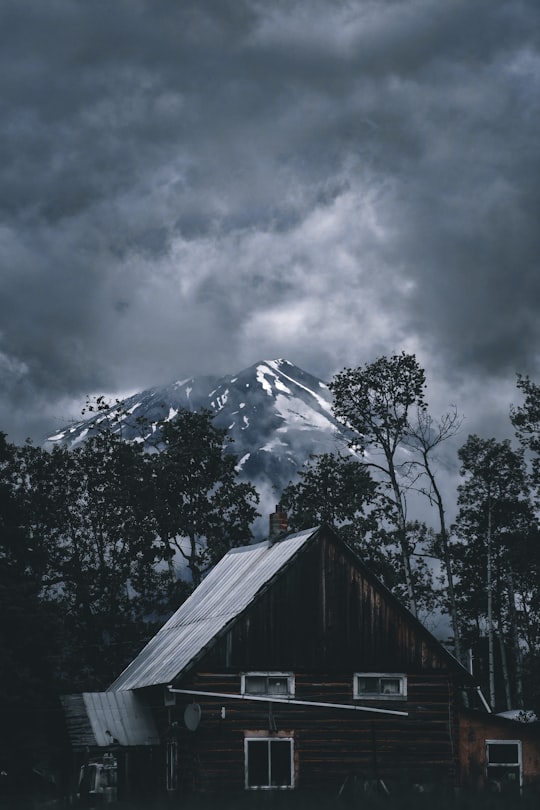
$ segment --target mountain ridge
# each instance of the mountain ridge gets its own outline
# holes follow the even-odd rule
[[[72,448],[106,425],[129,441],[143,441],[147,447],[159,447],[158,421],[174,418],[181,408],[193,411],[205,408],[213,412],[215,426],[226,429],[233,442],[227,445],[226,451],[236,453],[239,480],[250,480],[261,493],[278,500],[282,490],[292,480],[297,480],[298,472],[311,456],[346,448],[347,432],[332,414],[332,396],[325,382],[283,358],[262,360],[237,373],[223,376],[205,375],[179,379],[163,386],[155,386],[135,394],[110,407],[59,431],[47,440],[48,447],[60,443]],[[148,426],[141,436],[142,420]]]

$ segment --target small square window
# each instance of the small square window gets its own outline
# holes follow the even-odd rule
[[[295,683],[294,674],[290,673],[262,672],[255,672],[242,674],[241,685],[241,692],[244,694],[250,694],[256,696],[283,697],[289,697],[294,696],[295,690]]]
[[[520,740],[486,740],[486,774],[488,779],[497,785],[497,789],[504,793],[520,792],[522,785],[522,753]]]
[[[488,752],[488,765],[498,765],[502,764],[509,765],[519,764],[519,744],[516,742],[497,741],[497,742],[487,742]]]
[[[245,738],[245,788],[250,789],[289,789],[294,787],[293,762],[293,738],[275,737],[266,738]]]
[[[388,673],[356,673],[353,682],[353,694],[356,699],[399,700],[405,699],[407,695],[407,680],[406,675],[402,674]]]

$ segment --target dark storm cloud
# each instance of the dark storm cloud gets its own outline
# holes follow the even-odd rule
[[[538,309],[540,293],[538,215],[540,60],[538,37],[540,12],[532,0],[441,3],[437,0],[310,2],[106,0],[7,0],[0,6],[0,244],[2,255],[0,286],[0,426],[14,438],[41,434],[88,392],[131,390],[197,372],[232,372],[264,356],[285,356],[326,378],[341,367],[363,363],[386,351],[416,350],[445,401],[445,383],[471,407],[480,382],[491,412],[500,408],[515,371],[538,372]]]

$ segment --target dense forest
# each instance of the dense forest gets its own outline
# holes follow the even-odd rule
[[[225,451],[227,434],[213,425],[211,412],[185,412],[159,427],[159,448],[123,440],[104,419],[102,432],[71,450],[58,446],[50,451],[28,444],[15,446],[0,433],[0,705],[3,733],[0,759],[7,762],[17,751],[34,764],[55,753],[51,735],[59,715],[58,694],[105,689],[228,548],[249,543],[259,500],[254,487],[237,479],[235,455]],[[435,419],[428,410],[425,375],[414,355],[403,353],[338,373],[331,384],[335,415],[349,428],[350,444],[339,454],[312,457],[282,495],[292,530],[325,523],[333,526],[420,619],[430,614],[447,615],[451,649],[465,665],[471,664],[496,712],[512,708],[540,709],[540,387],[524,376],[516,380],[522,404],[509,410],[509,440],[469,435],[457,451],[461,476],[453,525],[448,524],[449,505],[438,481],[439,458],[454,444],[462,423],[455,408]],[[412,498],[426,498],[433,523],[409,519],[408,505]]]
[[[449,504],[439,482],[439,463],[448,457],[447,445],[455,445],[463,422],[454,406],[437,419],[429,413],[424,372],[413,355],[402,353],[353,369],[345,369],[331,382],[335,414],[352,430],[349,446],[357,455],[326,455],[313,458],[300,473],[300,481],[286,488],[281,502],[290,513],[290,526],[298,528],[323,521],[332,525],[355,548],[389,588],[399,595],[413,613],[423,619],[431,614],[446,614],[451,630],[448,646],[465,666],[471,667],[494,710],[540,709],[540,411],[540,387],[528,378],[517,375],[517,387],[523,404],[509,408],[509,427],[515,441],[469,435],[457,451],[460,476],[456,502],[450,505],[457,516],[451,526],[448,521]],[[426,498],[433,522],[409,520],[409,501]]]

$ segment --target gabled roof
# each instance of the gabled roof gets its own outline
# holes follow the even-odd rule
[[[142,702],[135,692],[108,692],[98,693],[86,693],[60,696],[64,708],[70,739],[75,748],[111,747],[115,745],[130,746],[143,746],[159,744],[159,736],[150,710]]]
[[[167,685],[190,665],[216,637],[220,636],[234,619],[239,616],[268,585],[273,578],[317,535],[318,529],[309,529],[273,543],[269,541],[230,550],[210,572],[198,587],[120,675],[108,689],[116,691],[135,689],[158,685]]]
[[[170,684],[199,658],[269,586],[276,576],[284,571],[304,548],[317,541],[323,526],[293,534],[275,542],[267,541],[253,545],[230,550],[210,572],[197,588],[111,685],[108,690],[118,691]],[[381,594],[386,602],[404,618],[453,671],[459,674],[463,682],[474,682],[472,676],[457,660],[366,566],[353,549],[339,539],[332,530],[325,527],[324,531],[329,533],[349,554],[353,563]]]

